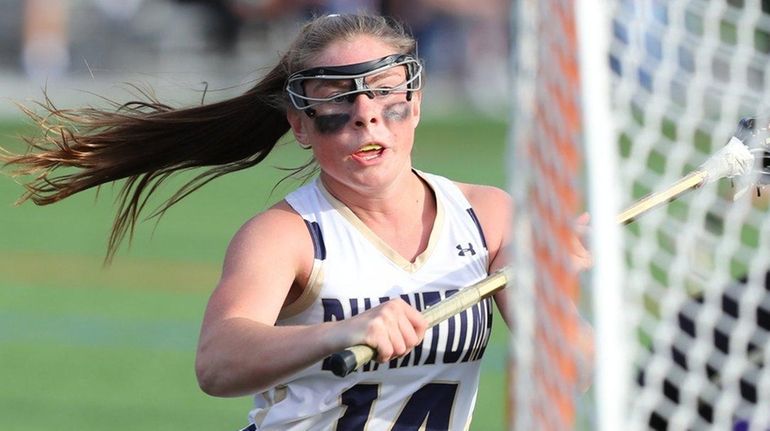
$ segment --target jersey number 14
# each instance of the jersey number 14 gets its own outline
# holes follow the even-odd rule
[[[426,430],[448,430],[452,408],[458,384],[448,383],[429,383],[415,392],[405,403],[391,430],[396,431],[418,430],[424,424]],[[379,384],[357,384],[341,394],[341,401],[347,408],[337,424],[336,431],[364,431],[373,406],[379,394]]]

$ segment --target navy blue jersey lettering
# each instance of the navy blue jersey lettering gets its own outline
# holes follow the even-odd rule
[[[467,362],[472,357],[476,350],[477,344],[482,336],[480,303],[477,303],[468,310],[471,317],[470,336],[469,346],[461,362]]]
[[[344,415],[339,419],[335,428],[338,431],[364,431],[368,419],[374,402],[377,398],[379,394],[379,385],[375,384],[360,384],[350,388],[341,394],[341,403],[346,406]]]
[[[390,360],[387,364],[387,368],[396,368],[443,363],[450,363],[474,361],[481,358],[488,342],[492,324],[491,298],[487,299],[448,319],[443,324],[435,325],[427,330],[423,341],[402,357]],[[321,298],[324,321],[336,321],[355,316],[372,308],[372,304],[381,305],[392,298],[386,297],[376,298],[348,298],[343,300],[335,298]],[[404,294],[397,296],[418,310],[421,311],[436,303],[457,293],[457,288],[443,292],[433,291]],[[364,372],[377,370],[381,364],[373,360],[363,365],[360,371]],[[325,371],[329,369],[328,361],[324,360],[322,366]],[[344,308],[349,304],[349,309]]]
[[[451,411],[457,389],[457,384],[441,383],[431,383],[424,386],[414,393],[403,409],[391,431],[417,431],[425,423],[425,430],[448,430]]]

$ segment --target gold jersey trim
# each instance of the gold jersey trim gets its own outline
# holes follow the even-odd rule
[[[344,218],[354,227],[374,246],[387,258],[400,268],[407,272],[412,273],[416,272],[428,261],[438,242],[442,231],[445,217],[444,207],[441,201],[441,197],[431,182],[417,171],[414,171],[429,187],[433,193],[436,203],[436,215],[426,248],[411,262],[398,253],[389,245],[378,236],[343,203],[333,196],[325,187],[321,181],[318,182],[319,189],[325,197],[343,218]]]

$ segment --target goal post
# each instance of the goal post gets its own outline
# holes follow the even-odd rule
[[[595,260],[590,283],[595,340],[594,382],[596,429],[602,431],[623,429],[623,419],[626,413],[627,387],[616,382],[628,381],[631,374],[627,352],[623,345],[629,338],[623,315],[623,303],[622,284],[624,269],[622,263],[620,230],[615,221],[616,215],[620,212],[618,178],[618,158],[614,148],[615,125],[613,121],[610,99],[610,76],[606,54],[610,45],[607,2],[600,0],[576,0],[575,6],[581,91],[584,149],[586,156],[586,187],[588,191],[588,208],[592,216],[594,225],[602,227],[594,230],[588,244]]]
[[[770,189],[758,193],[752,183],[766,183],[770,89],[770,0],[614,0],[523,0],[512,3],[512,113],[508,156],[509,186],[517,211],[513,222],[512,279],[508,291],[514,317],[510,347],[510,429],[576,429],[587,430],[770,429],[770,373],[764,366],[770,355],[770,249]],[[680,180],[722,149],[734,135],[752,148],[754,173],[731,179],[711,179],[636,218],[632,224],[620,227],[615,220],[621,209]],[[585,210],[592,215],[589,242],[595,264],[582,274],[571,266],[570,249],[577,217]],[[595,353],[587,356],[583,336],[587,332],[571,309],[574,304],[593,328]],[[742,118],[756,118],[750,136],[736,132]],[[586,391],[580,380],[592,375],[592,384]]]
[[[551,9],[544,9],[538,1],[520,1],[513,5],[514,63],[513,112],[509,152],[509,186],[515,201],[515,216],[513,229],[512,278],[509,291],[514,315],[511,357],[510,424],[517,429],[571,429],[578,419],[575,398],[580,392],[590,358],[579,353],[581,322],[575,311],[579,298],[580,275],[574,266],[569,252],[576,218],[584,209],[580,178],[584,158],[581,149],[580,65],[577,60],[578,38],[572,5],[567,2],[554,3]]]

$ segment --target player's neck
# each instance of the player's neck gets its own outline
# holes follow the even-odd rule
[[[400,186],[396,195],[392,197],[368,196],[364,199],[342,200],[332,190],[326,189],[336,199],[346,206],[372,233],[379,238],[397,253],[409,261],[414,263],[415,258],[425,251],[430,240],[437,213],[437,206],[435,194],[428,184],[414,172],[410,172],[409,184]]]
[[[405,174],[400,176],[384,187],[370,188],[363,190],[356,189],[322,174],[321,179],[323,185],[330,194],[346,206],[364,221],[369,220],[377,220],[394,222],[402,218],[415,220],[421,214],[426,203],[433,204],[432,191],[417,174],[410,170]]]

